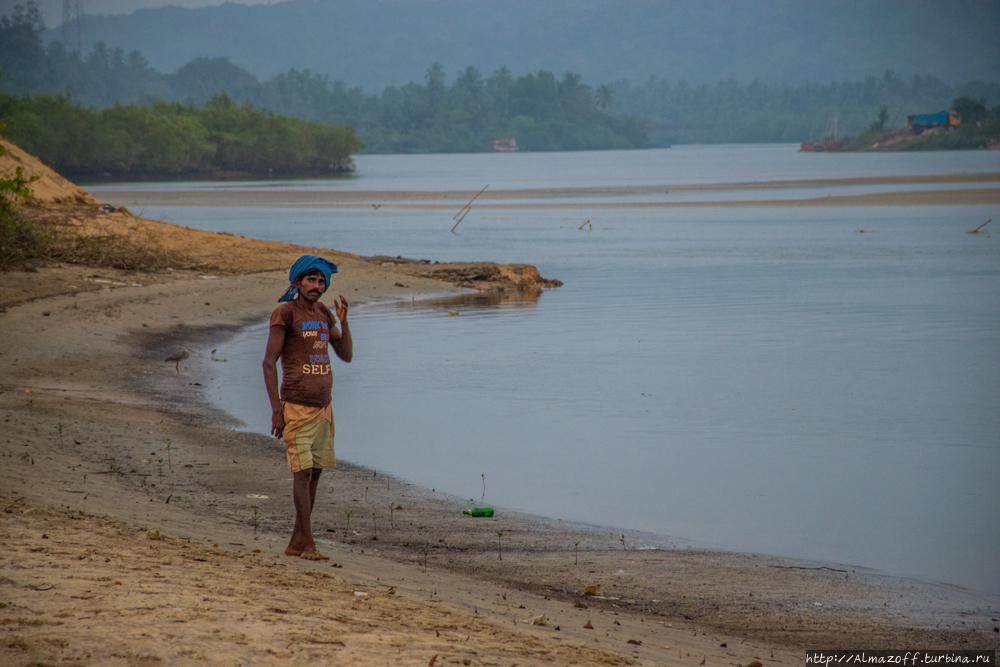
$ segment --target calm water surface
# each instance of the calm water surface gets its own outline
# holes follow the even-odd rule
[[[355,362],[334,367],[338,455],[479,502],[485,473],[488,503],[544,515],[647,531],[712,547],[812,558],[1000,592],[1000,254],[997,237],[966,235],[989,217],[1000,222],[997,206],[546,211],[524,210],[470,214],[455,235],[447,212],[173,207],[145,211],[180,224],[349,251],[444,260],[482,259],[531,263],[567,284],[536,297],[371,305],[352,310]],[[456,156],[362,156],[352,189],[377,180],[372,189],[452,189],[496,181],[509,187],[667,182],[702,182],[1000,170],[1000,155],[979,153],[802,155],[787,147],[764,146],[617,153]],[[269,411],[259,368],[267,328],[262,324],[222,348],[214,399],[257,431],[267,432]],[[654,177],[627,163],[652,155],[675,171]],[[592,217],[592,232],[575,228]]]

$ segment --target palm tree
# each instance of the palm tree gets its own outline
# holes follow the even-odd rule
[[[435,62],[427,71],[425,76],[427,83],[427,87],[433,104],[439,103],[443,98],[445,90],[444,79],[445,81],[445,72],[443,67],[439,62]]]
[[[613,88],[609,85],[605,84],[597,87],[596,92],[598,105],[601,109],[606,110],[612,106],[614,102],[614,93]]]
[[[467,91],[472,92],[476,91],[482,87],[482,80],[481,75],[477,68],[469,65],[464,72],[460,73],[455,83],[455,87],[461,88]]]

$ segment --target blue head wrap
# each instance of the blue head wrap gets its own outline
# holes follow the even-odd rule
[[[289,301],[295,298],[298,291],[294,284],[295,280],[304,273],[314,269],[322,271],[328,289],[330,285],[331,274],[338,272],[337,266],[331,262],[321,257],[310,255],[304,255],[294,262],[290,270],[289,275],[289,287],[279,300],[279,302]]]

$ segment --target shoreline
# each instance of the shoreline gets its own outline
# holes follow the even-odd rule
[[[748,555],[798,563],[794,568],[809,569],[829,569],[898,582],[902,585],[939,586],[966,590],[974,595],[993,596],[1000,604],[1000,595],[965,585],[930,579],[919,574],[887,571],[872,567],[810,556],[769,553],[718,544],[701,544],[688,537],[664,534],[641,528],[624,528],[620,526],[592,523],[585,519],[564,519],[537,513],[531,509],[513,509],[485,501],[500,512],[531,524],[539,524],[555,527],[560,524],[580,534],[592,535],[596,541],[604,543],[607,550],[621,549],[620,542],[616,536],[623,535],[633,550],[688,550],[710,553]],[[441,293],[417,297],[417,301],[437,301],[440,309],[444,310],[463,299],[484,297],[476,294],[449,294]],[[238,416],[230,413],[220,403],[205,394],[204,401],[224,414],[234,422],[243,425],[237,430],[267,438],[266,431],[255,429]],[[263,328],[263,321],[257,321],[240,327],[227,335],[225,340],[213,339],[211,345],[222,345],[254,328]],[[401,471],[380,472],[427,492],[431,485],[408,477]],[[471,498],[467,500],[447,491],[442,491],[450,499],[456,511],[481,503]],[[399,302],[398,298],[378,298],[362,303],[362,307]],[[375,473],[373,466],[353,460],[344,460],[347,464]],[[207,378],[214,383],[219,374],[209,374]],[[510,298],[509,294],[498,298]]]
[[[736,653],[741,665],[761,657],[767,664],[795,664],[806,647],[847,644],[871,648],[996,646],[990,624],[1000,606],[995,596],[823,563],[742,553],[687,549],[622,549],[615,534],[563,522],[501,512],[494,519],[478,520],[460,515],[460,500],[345,461],[321,483],[315,527],[332,562],[319,566],[281,554],[290,524],[290,485],[281,450],[268,436],[232,430],[233,420],[205,401],[204,388],[216,344],[265,317],[285,280],[283,271],[205,280],[196,277],[140,287],[129,286],[37,300],[9,308],[0,321],[16,345],[34,341],[33,354],[0,358],[5,383],[0,398],[12,442],[0,445],[8,463],[0,477],[5,506],[20,497],[33,506],[50,506],[118,522],[126,533],[140,536],[149,527],[170,539],[212,550],[219,558],[255,558],[285,569],[328,574],[343,587],[366,585],[370,595],[386,595],[389,585],[402,599],[435,605],[452,604],[453,613],[487,618],[518,633],[525,629],[565,643],[589,644],[639,664],[683,664],[671,651],[691,637],[690,649],[720,660],[732,660],[719,645],[746,642],[746,653]],[[71,362],[59,353],[53,325],[70,317],[80,331]],[[1,569],[0,575],[15,582],[8,592],[27,607],[34,592],[20,570]],[[178,373],[162,359],[181,345],[195,351]],[[368,291],[364,301],[398,298],[405,290],[388,283]],[[364,271],[340,274],[334,293],[372,280]],[[235,297],[223,306],[203,306],[221,292]],[[50,477],[41,464],[48,458],[60,462]],[[585,586],[602,585],[599,596],[581,595]],[[549,620],[543,627],[523,623],[542,614]],[[497,553],[497,529],[503,530],[502,562]],[[33,331],[30,322],[44,322],[46,331]],[[261,514],[255,535],[252,506]],[[574,656],[568,662],[602,664]],[[404,506],[389,515],[389,501]]]

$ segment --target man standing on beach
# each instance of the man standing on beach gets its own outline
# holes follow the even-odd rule
[[[285,554],[311,560],[329,560],[317,551],[311,530],[311,514],[322,469],[336,466],[334,447],[334,424],[331,405],[332,376],[328,345],[344,363],[352,361],[352,341],[347,319],[348,303],[342,294],[334,304],[340,327],[339,331],[333,314],[319,299],[329,286],[331,274],[337,272],[336,265],[320,257],[305,255],[294,263],[289,274],[289,286],[270,318],[270,328],[263,366],[265,382],[272,409],[272,435],[284,438],[288,463],[293,476],[293,498],[295,510],[295,525]],[[280,357],[282,364],[282,379],[279,393],[276,363]]]

